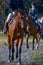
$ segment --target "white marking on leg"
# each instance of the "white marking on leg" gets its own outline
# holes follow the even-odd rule
[[[10,61],[11,60],[8,60],[8,64]]]
[[[18,65],[22,65],[19,63],[18,61]]]
[[[40,48],[39,47],[39,42],[38,44],[37,42],[35,50],[36,49]]]

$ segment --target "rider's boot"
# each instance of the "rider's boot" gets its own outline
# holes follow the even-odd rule
[[[39,30],[41,34],[40,26],[37,22],[38,30],[38,32]]]
[[[38,26],[38,32],[39,30],[41,34],[40,26]]]

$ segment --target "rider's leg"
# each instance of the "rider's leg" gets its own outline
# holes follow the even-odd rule
[[[6,34],[7,33],[7,29],[8,23],[11,17],[11,13],[9,13],[9,14],[6,21],[5,22],[4,29],[3,33]]]
[[[41,34],[40,26],[38,21],[36,21],[36,24],[38,28],[38,32],[39,30]]]
[[[15,12],[11,12],[13,13],[9,13],[9,14],[6,21],[4,26],[4,30],[3,33],[6,34],[8,29],[8,24],[13,16],[14,14],[15,16]]]

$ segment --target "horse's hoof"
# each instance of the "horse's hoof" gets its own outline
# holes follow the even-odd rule
[[[25,46],[28,48],[26,49],[29,49],[29,45]]]
[[[14,60],[11,59],[9,60],[8,61],[8,62],[12,62]]]
[[[20,61],[19,63],[18,61],[18,65],[21,65]]]
[[[35,49],[38,49],[39,47],[39,45],[37,44]]]
[[[10,63],[10,60],[8,60],[8,63]]]
[[[35,49],[38,49],[39,47],[37,45]]]
[[[29,46],[27,46],[27,49],[29,49]]]

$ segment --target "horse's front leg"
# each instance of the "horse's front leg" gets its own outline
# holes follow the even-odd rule
[[[19,52],[18,56],[19,54],[19,60],[18,65],[21,65],[21,55],[22,47],[23,39],[20,39],[19,48],[18,50]]]
[[[16,44],[16,58],[18,58],[18,47],[19,39],[17,39]]]
[[[39,42],[37,38],[36,40],[36,44],[37,42],[35,49],[38,49],[39,47]]]
[[[14,58],[14,50],[15,52],[14,47],[14,41],[12,39],[12,57],[11,59],[13,62]]]
[[[32,50],[34,50],[34,41],[35,39],[33,37],[33,43]]]
[[[9,48],[9,58],[8,62],[11,62],[11,45]]]
[[[34,49],[39,49],[39,47],[40,37],[41,37],[39,33],[38,32],[36,39],[37,45],[36,43],[36,48]]]
[[[27,33],[26,38],[26,44],[28,50],[29,48],[28,41],[29,35]]]
[[[11,62],[11,48],[10,37],[8,37],[8,42],[9,54],[9,58],[8,62]]]

